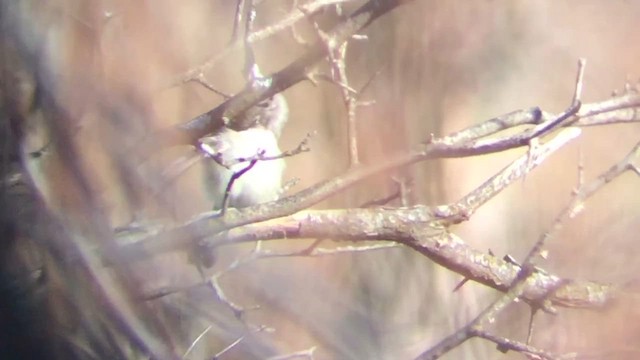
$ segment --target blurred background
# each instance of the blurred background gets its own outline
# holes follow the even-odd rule
[[[28,103],[44,91],[62,109],[64,126],[52,124],[45,112],[16,106],[26,114],[24,152],[36,151],[66,133],[88,188],[80,191],[65,157],[54,150],[29,161],[28,169],[49,210],[72,227],[85,221],[87,201],[83,191],[92,194],[91,208],[102,225],[112,229],[135,221],[177,224],[211,208],[204,198],[199,163],[166,187],[160,175],[180,157],[193,154],[192,147],[160,148],[143,164],[128,152],[144,135],[167,126],[182,123],[219,105],[225,98],[194,82],[175,82],[177,77],[210,59],[218,59],[203,75],[216,89],[231,95],[244,87],[242,48],[230,49],[236,4],[227,0],[141,1],[107,0],[7,0],[2,3],[3,33],[3,105]],[[516,109],[539,106],[547,112],[562,112],[571,102],[579,57],[587,60],[583,101],[603,101],[640,77],[640,47],[636,38],[640,4],[629,1],[526,2],[415,0],[382,17],[365,30],[366,40],[352,40],[348,46],[346,67],[351,87],[359,90],[376,74],[359,98],[376,102],[357,111],[359,153],[365,165],[412,148],[433,136],[441,136]],[[221,285],[232,302],[249,309],[241,323],[208,292],[198,288],[146,302],[178,354],[184,354],[196,338],[211,326],[185,358],[208,359],[242,336],[247,336],[221,359],[264,358],[316,347],[315,359],[411,359],[469,321],[500,294],[472,282],[452,293],[461,277],[408,250],[400,248],[367,253],[318,258],[288,258],[253,261],[221,276]],[[589,181],[622,158],[640,138],[640,124],[587,128],[582,136],[479,210],[470,221],[453,230],[473,247],[521,259],[565,205],[577,183],[579,161]],[[541,267],[559,276],[622,284],[635,281],[639,272],[637,230],[640,226],[638,179],[629,174],[613,182],[588,202],[582,215],[566,223],[560,234],[549,243],[549,258]],[[283,150],[294,149],[307,133],[314,132],[310,152],[287,159],[286,179],[300,179],[291,194],[348,170],[346,114],[339,87],[326,81],[315,84],[307,81],[284,91],[292,113],[279,144]],[[438,205],[456,201],[527,150],[521,149],[487,156],[420,163],[393,173],[380,175],[316,206],[320,208],[354,207],[395,191],[394,176],[412,180],[411,204]],[[606,311],[560,309],[559,315],[538,314],[532,345],[554,352],[577,352],[602,358],[637,359],[640,315],[633,300],[623,300]],[[201,281],[187,254],[176,252],[142,261],[119,271],[127,273],[142,292]],[[282,68],[304,53],[306,45],[299,38],[313,44],[318,38],[308,18],[255,44],[256,60],[266,75]],[[496,320],[495,333],[525,341],[529,316],[528,307],[516,303]],[[256,31],[267,28],[296,13],[292,0],[262,0],[257,5]],[[491,343],[473,339],[446,355],[446,359],[481,359],[522,358],[521,354],[501,354]],[[361,0],[342,3],[342,13],[329,5],[312,19],[327,29],[362,4]],[[220,248],[214,271],[220,271],[237,259],[248,256],[252,245]],[[301,249],[311,240],[286,240],[263,245],[275,249]],[[55,312],[66,303],[54,300],[58,293],[47,292],[48,306]],[[64,321],[52,325],[59,334],[67,334]],[[316,68],[319,73],[330,73],[325,61]],[[261,325],[274,330],[254,329]]]

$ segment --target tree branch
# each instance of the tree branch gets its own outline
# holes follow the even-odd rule
[[[166,145],[194,144],[198,139],[211,133],[225,125],[237,130],[245,129],[252,124],[240,124],[234,119],[240,119],[239,115],[256,104],[284,90],[305,79],[317,62],[326,57],[330,51],[334,51],[352,36],[366,27],[377,18],[399,6],[413,0],[370,0],[358,9],[327,34],[330,38],[329,46],[321,41],[317,41],[307,52],[284,68],[264,79],[264,86],[249,86],[215,108],[181,125],[162,131],[154,137],[153,144],[159,143]]]

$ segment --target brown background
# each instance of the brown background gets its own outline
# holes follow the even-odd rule
[[[377,103],[357,112],[362,161],[370,164],[390,154],[408,149],[433,135],[440,136],[509,111],[536,105],[547,111],[561,112],[571,101],[578,57],[587,59],[583,100],[588,102],[606,99],[628,80],[634,84],[640,74],[637,28],[640,5],[631,1],[431,1],[417,0],[376,21],[366,32],[370,39],[350,43],[346,65],[352,86],[358,90],[377,69],[383,70],[362,97]],[[168,202],[145,195],[139,207],[126,205],[129,199],[114,170],[115,159],[126,156],[126,145],[133,142],[125,128],[150,129],[183,122],[214,107],[224,99],[193,82],[170,87],[171,79],[222,51],[231,39],[234,2],[221,0],[150,1],[34,1],[23,1],[25,20],[37,38],[45,38],[47,62],[56,70],[55,93],[78,122],[78,140],[95,189],[113,226],[127,224],[135,207],[139,216],[173,223],[207,210],[197,165],[167,191]],[[262,309],[250,312],[247,321],[276,328],[273,334],[260,334],[282,354],[318,345],[317,358],[390,359],[410,358],[469,321],[498,294],[477,284],[468,284],[456,293],[450,292],[461,278],[406,250],[398,250],[316,259],[284,259],[255,262],[224,277],[223,284],[233,300],[245,306],[261,305]],[[565,204],[577,182],[578,162],[582,159],[587,180],[594,177],[624,156],[640,136],[638,124],[586,129],[581,137],[481,209],[471,220],[454,230],[474,247],[521,258]],[[640,200],[637,177],[628,175],[615,181],[588,202],[582,215],[568,222],[549,246],[549,258],[543,267],[561,276],[619,283],[636,280],[640,265],[637,261]],[[307,132],[316,131],[311,152],[288,159],[286,178],[300,178],[295,191],[345,171],[347,164],[345,113],[338,88],[333,84],[304,82],[285,91],[292,113],[280,143],[283,149],[294,148]],[[638,358],[638,313],[634,301],[625,301],[605,312],[561,309],[558,316],[538,315],[533,345],[557,352],[577,351],[609,358]],[[414,196],[417,203],[440,204],[458,199],[526,150],[515,150],[495,155],[417,164],[408,171],[414,178]],[[173,254],[140,266],[140,275],[148,288],[198,280],[182,254]],[[281,69],[305,50],[287,30],[255,45],[258,63],[266,74]],[[34,164],[42,170],[40,184],[52,207],[67,215],[76,200],[53,161]],[[229,53],[206,74],[208,81],[227,94],[242,89],[242,52]],[[319,205],[326,208],[355,206],[394,190],[388,174],[383,175]],[[518,304],[497,319],[497,333],[522,340],[526,335],[528,310]],[[488,342],[471,340],[445,358],[489,359],[514,357],[501,354]],[[258,5],[258,30],[278,21],[291,11],[291,1],[267,0]],[[105,122],[104,104],[133,108],[138,115]],[[162,167],[191,149],[158,150],[156,165]],[[222,267],[251,248],[221,249],[218,266]],[[210,339],[192,354],[194,358],[210,355],[225,345]],[[294,29],[311,43],[317,39],[307,20],[298,23]],[[194,321],[185,324],[194,339],[208,322]],[[323,26],[335,21],[335,13],[329,10],[318,17]],[[347,14],[361,2],[344,5]],[[287,241],[284,246],[299,247],[300,241]],[[318,71],[328,73],[328,64],[321,64]],[[111,12],[114,16],[105,22],[103,12]]]

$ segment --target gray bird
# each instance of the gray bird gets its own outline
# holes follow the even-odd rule
[[[256,156],[271,157],[280,155],[281,151],[278,145],[278,139],[288,118],[288,105],[283,95],[277,94],[247,110],[244,115],[253,126],[245,130],[239,131],[228,128],[224,128],[212,136],[201,139],[203,145],[211,156],[205,159],[204,170],[204,185],[209,198],[213,203],[213,209],[222,209],[225,191],[233,174],[241,171],[251,164],[247,161],[237,162],[241,159],[255,159]],[[276,200],[280,197],[282,189],[282,178],[285,168],[285,161],[281,158],[272,160],[259,160],[233,183],[229,196],[229,207],[239,208]]]

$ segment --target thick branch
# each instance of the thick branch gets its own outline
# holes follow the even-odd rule
[[[508,291],[509,287],[517,277],[520,267],[492,255],[475,250],[455,235],[445,230],[434,215],[435,209],[425,206],[417,206],[412,208],[402,209],[373,208],[363,209],[327,210],[304,211],[288,217],[259,224],[254,224],[230,230],[220,234],[207,243],[213,246],[242,242],[251,242],[259,240],[303,238],[330,238],[336,240],[365,241],[377,240],[398,242],[410,247],[441,265],[466,277],[501,291]],[[607,304],[617,295],[614,287],[593,282],[577,280],[570,281],[542,272],[536,272],[528,281],[522,297],[528,301],[534,302],[541,299],[545,299],[550,289],[558,289],[547,298],[554,304],[565,307],[598,308]]]

